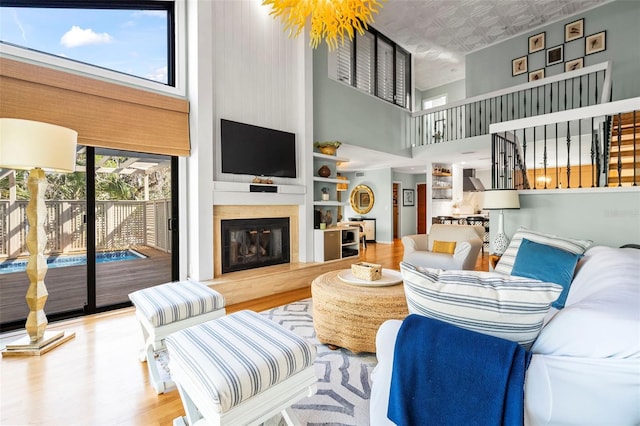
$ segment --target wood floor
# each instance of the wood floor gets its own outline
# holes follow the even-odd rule
[[[178,392],[157,395],[148,381],[146,365],[137,361],[138,350],[142,340],[141,333],[132,307],[49,325],[50,330],[76,331],[75,338],[41,357],[8,357],[0,359],[0,425],[157,425],[170,426],[174,418],[184,414]],[[305,288],[249,302],[240,303],[226,307],[229,313],[243,309],[260,311],[310,297],[310,288]],[[396,268],[402,256],[402,247],[399,241],[394,244],[368,244],[360,260],[379,263],[388,268]],[[2,347],[21,335],[16,333],[0,334],[0,343]],[[486,256],[478,261],[477,269],[488,270],[488,261]]]

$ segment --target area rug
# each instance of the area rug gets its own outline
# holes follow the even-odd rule
[[[293,411],[302,425],[361,426],[369,425],[369,408],[371,384],[370,374],[377,362],[375,354],[355,354],[345,349],[332,350],[317,340],[313,325],[313,306],[311,298],[279,307],[261,313],[306,339],[317,346],[317,355],[315,363],[316,374],[318,378],[317,391],[315,395],[303,399],[293,406]]]

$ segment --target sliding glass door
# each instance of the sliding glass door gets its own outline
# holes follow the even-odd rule
[[[78,146],[76,173],[66,174],[47,173],[48,187],[45,195],[47,212],[46,229],[48,242],[44,252],[49,266],[45,279],[49,295],[44,309],[49,321],[102,311],[128,305],[130,292],[177,279],[177,222],[177,157]],[[28,258],[26,239],[28,228],[26,209],[29,198],[26,183],[28,172],[0,169],[0,327],[2,331],[23,328],[28,312],[25,296],[29,282],[25,271]]]
[[[109,150],[96,148],[94,159],[95,195],[95,254],[95,306],[88,305],[90,310],[101,310],[106,307],[128,303],[128,294],[136,290],[171,281],[172,277],[173,228],[172,195],[172,158],[168,156]]]

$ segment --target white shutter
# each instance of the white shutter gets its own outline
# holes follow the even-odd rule
[[[381,39],[378,39],[377,48],[377,96],[388,101],[393,102],[394,100],[394,76],[393,69],[394,65],[393,46]]]
[[[374,65],[375,39],[374,35],[366,31],[363,35],[357,34],[355,42],[356,48],[355,62],[356,70],[356,79],[355,86],[360,89],[366,91],[367,93],[374,94]]]

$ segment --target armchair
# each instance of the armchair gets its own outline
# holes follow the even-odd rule
[[[418,266],[448,270],[452,269],[461,270],[473,270],[483,244],[484,228],[480,225],[466,225],[432,224],[429,234],[420,234],[404,236],[402,240],[404,250],[403,261]],[[433,251],[434,241],[449,242],[457,242],[453,254],[437,252]]]

